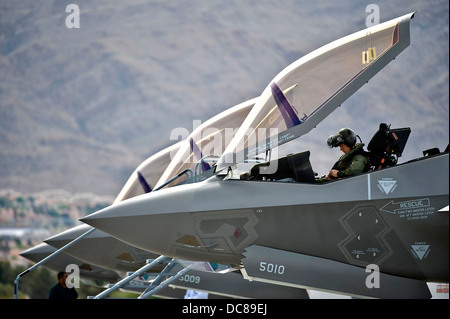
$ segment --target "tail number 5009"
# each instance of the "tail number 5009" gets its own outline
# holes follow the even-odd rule
[[[259,270],[262,272],[274,273],[275,274],[283,275],[285,271],[285,266],[261,261],[260,263]]]
[[[188,283],[192,283],[199,284],[200,282],[200,276],[196,276],[187,274],[179,278],[179,280]]]

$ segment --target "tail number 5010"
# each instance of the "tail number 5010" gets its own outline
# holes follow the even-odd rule
[[[274,273],[275,274],[283,275],[285,271],[285,266],[261,261],[260,263],[259,270],[262,272]]]

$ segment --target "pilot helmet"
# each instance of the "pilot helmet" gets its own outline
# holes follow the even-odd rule
[[[357,136],[356,133],[352,130],[348,128],[344,128],[340,130],[335,134],[330,136],[327,140],[327,145],[331,148],[335,147],[339,147],[342,144],[344,144],[351,148],[356,144],[357,138],[356,140]]]

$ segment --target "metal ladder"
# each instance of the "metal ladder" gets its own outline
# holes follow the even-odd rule
[[[214,263],[214,267],[210,262],[199,262],[180,260],[164,256],[161,256],[153,260],[148,260],[146,265],[145,265],[135,272],[131,273],[125,278],[121,280],[104,291],[93,297],[89,297],[89,299],[101,299],[106,298],[109,294],[118,289],[122,288],[126,289],[128,284],[137,277],[146,274],[156,275],[156,278],[152,280],[142,293],[136,299],[145,299],[150,297],[176,280],[185,275],[192,270],[202,271],[212,273],[221,273],[234,270],[234,268],[229,265],[217,264]],[[167,263],[166,267],[159,273],[146,273],[149,271],[155,266],[161,263]],[[175,272],[173,271],[176,266],[182,267]]]
[[[89,299],[101,299],[106,298],[109,294],[118,289],[125,287],[128,283],[136,278],[136,277],[144,275],[148,271],[155,266],[162,263],[167,263],[166,267],[162,270],[144,291],[136,299],[145,299],[151,296],[160,290],[168,286],[170,283],[189,272],[191,269],[190,267],[186,267],[182,268],[179,272],[175,273],[172,272],[173,268],[179,263],[176,259],[164,256],[160,256],[153,260],[147,260],[147,264],[137,270],[102,292],[97,295],[93,297],[89,297]]]

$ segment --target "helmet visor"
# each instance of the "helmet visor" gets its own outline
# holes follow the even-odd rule
[[[330,147],[328,148],[339,147],[343,142],[344,144],[344,140],[340,134],[334,134],[336,135],[331,135],[327,140],[327,145]]]

